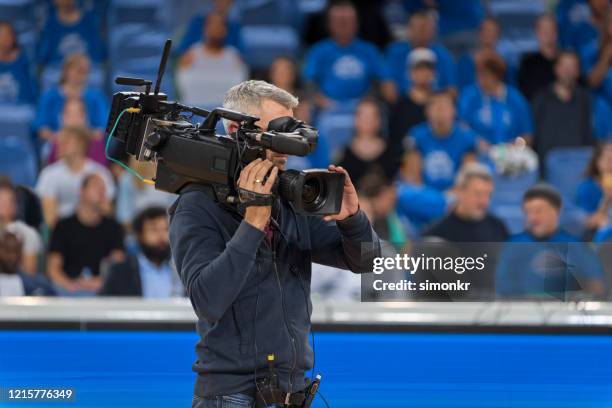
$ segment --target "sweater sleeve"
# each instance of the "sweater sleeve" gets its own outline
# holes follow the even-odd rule
[[[230,240],[226,243],[216,225],[215,219],[205,204],[209,199],[203,194],[192,192],[183,196],[172,218],[170,229],[170,239],[173,257],[180,277],[197,315],[212,323],[220,319],[235,300],[243,287],[255,262],[257,250],[265,233],[243,220]]]
[[[379,238],[372,228],[368,219],[362,210],[344,220],[335,222],[326,222],[320,217],[309,217],[310,238],[312,251],[312,258],[313,262],[329,266],[348,269],[356,273],[363,273],[372,272],[373,258],[381,256],[381,244]]]

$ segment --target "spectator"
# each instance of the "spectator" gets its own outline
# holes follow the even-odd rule
[[[489,208],[494,185],[493,178],[488,168],[480,163],[468,163],[460,171],[455,181],[455,187],[456,201],[451,212],[422,234],[425,236],[438,237],[450,242],[505,242],[508,237],[508,232],[504,224],[500,219],[489,213]]]
[[[100,264],[106,258],[116,262],[124,260],[123,243],[123,232],[121,227],[114,219],[105,216],[105,207],[107,202],[105,182],[98,174],[91,174],[83,178],[80,188],[80,195],[79,202],[74,214],[59,221],[51,236],[47,264],[47,274],[58,289],[58,293],[68,295],[94,295],[101,287]]]
[[[338,102],[355,101],[365,96],[375,81],[380,81],[380,91],[385,100],[390,101],[396,98],[395,90],[383,58],[373,44],[361,40],[356,37],[358,25],[357,16],[354,6],[348,1],[341,1],[331,5],[327,15],[330,38],[321,41],[312,46],[305,59],[303,74],[303,78],[313,95],[314,104],[322,108],[328,108]]]
[[[11,23],[0,21],[0,103],[13,104],[34,104],[36,97],[36,87],[28,59],[17,43],[17,36]]]
[[[535,31],[538,42],[538,50],[533,52],[527,53],[521,60],[518,73],[518,87],[526,98],[531,101],[538,91],[555,81],[554,65],[559,53],[557,23],[554,17],[548,14],[544,14],[536,20]]]
[[[413,48],[430,48],[436,55],[437,60],[436,69],[436,79],[434,87],[437,90],[448,90],[452,92],[456,92],[456,78],[455,65],[449,51],[442,45],[434,42],[436,34],[436,24],[432,12],[420,11],[413,14],[410,18],[407,28],[407,35],[410,41],[402,41],[396,42],[390,45],[387,50],[387,62],[390,68],[392,78],[396,83],[399,94],[405,94],[411,85],[409,75],[408,56]]]
[[[242,45],[240,33],[241,25],[234,6],[233,5],[233,0],[212,0],[212,11],[208,14],[218,14],[225,18],[227,29],[227,34],[224,39],[224,45],[233,47],[238,50],[242,50]],[[185,53],[196,43],[206,41],[206,31],[202,31],[207,15],[205,14],[196,14],[189,22],[181,41],[176,50],[177,54],[181,55]]]
[[[424,184],[443,192],[451,186],[458,170],[463,163],[474,160],[477,148],[476,141],[476,135],[470,130],[459,124],[455,118],[456,112],[452,96],[448,93],[439,93],[432,96],[427,103],[426,112],[428,122],[417,126],[411,129],[408,141],[411,148],[407,153],[407,162],[413,163],[407,176],[416,185]]]
[[[521,137],[529,142],[532,136],[532,121],[528,103],[517,89],[503,82],[505,71],[505,63],[499,55],[494,53],[484,53],[482,57],[477,63],[477,83],[470,85],[463,90],[459,99],[459,116],[481,137],[483,149],[492,144],[512,142],[517,138]]]
[[[594,104],[594,133],[596,138],[600,141],[605,141],[612,138],[612,107],[603,97],[596,97]]]
[[[48,227],[53,228],[59,218],[67,217],[75,211],[79,198],[79,192],[83,178],[88,175],[94,173],[98,174],[105,180],[107,200],[103,207],[108,211],[111,207],[110,203],[114,197],[114,185],[112,177],[107,168],[87,158],[86,153],[89,147],[90,138],[88,130],[81,128],[66,128],[59,132],[58,143],[58,155],[60,160],[48,166],[42,170],[37,183],[36,190],[42,201],[43,214]]]
[[[57,140],[57,133],[63,126],[68,125],[73,116],[74,106],[65,107],[67,101],[80,101],[84,104],[86,121],[89,126],[95,130],[94,145],[104,144],[102,134],[105,129],[108,116],[108,104],[104,95],[98,90],[87,85],[87,79],[90,69],[90,63],[88,58],[81,54],[73,54],[66,59],[63,66],[59,85],[48,90],[42,94],[38,104],[37,116],[33,125],[42,141],[52,143]],[[48,149],[46,156],[50,155],[50,149]]]
[[[355,128],[353,137],[350,144],[344,148],[338,161],[338,165],[346,169],[349,173],[354,184],[358,185],[361,179],[374,168],[381,167],[388,178],[393,178],[399,167],[399,163],[390,159],[387,144],[381,134],[381,112],[378,103],[372,99],[364,99],[358,104],[355,116]]]
[[[73,98],[65,100],[61,115],[61,121],[62,127],[76,127],[89,128],[89,124],[87,120],[86,107],[81,99]],[[105,150],[104,133],[102,129],[92,129],[90,134],[92,138],[87,156],[93,160],[103,165],[108,164],[105,154]],[[48,161],[49,164],[57,161],[57,140],[53,140],[52,146]]]
[[[588,0],[589,12],[588,18],[573,24],[571,22],[565,26],[561,26],[562,30],[562,46],[579,50],[591,42],[597,39],[601,32],[606,16],[610,9],[610,0]],[[560,22],[564,22],[562,19]]]
[[[457,65],[457,79],[459,90],[469,85],[473,84],[476,80],[475,71],[476,73],[476,61],[480,60],[485,54],[493,52],[498,52],[498,43],[501,32],[501,28],[498,21],[492,17],[487,17],[481,22],[478,34],[478,48],[474,51],[463,54],[459,59]],[[509,81],[511,75],[509,68],[506,73],[506,77]]]
[[[582,48],[582,60],[584,71],[586,72],[589,85],[594,89],[612,105],[612,8],[607,13],[603,23],[598,42],[594,40]]]
[[[225,39],[227,35],[227,28],[224,17],[218,13],[208,14],[203,26],[205,37],[204,42],[199,42],[193,45],[180,59],[176,76],[177,88],[180,93],[182,102],[188,105],[198,105],[208,107],[220,105],[227,89],[246,79],[248,75],[248,69],[241,59],[237,50],[230,46],[225,45]]]
[[[592,131],[592,105],[590,93],[578,84],[580,73],[579,61],[577,55],[572,52],[562,52],[555,63],[554,68],[556,78],[554,83],[541,91],[535,98],[533,105],[533,109],[535,128],[533,146],[540,159],[540,163],[543,164],[547,153],[554,148],[565,147],[587,146],[593,144]]]
[[[389,128],[390,128],[390,151],[394,152],[398,156],[402,154],[402,142],[412,127],[425,121],[425,106],[427,101],[431,96],[433,92],[433,87],[435,79],[436,57],[434,52],[425,48],[415,48],[409,55],[410,72],[411,86],[406,93],[400,95],[399,100],[391,108]]]
[[[553,188],[547,185],[537,185],[530,188],[523,196],[523,208],[526,218],[526,230],[510,238],[507,245],[502,252],[496,273],[497,293],[504,297],[534,297],[551,296],[557,298],[566,299],[572,292],[582,290],[588,294],[598,296],[604,294],[603,269],[595,254],[586,246],[560,228],[559,219],[562,202],[560,194]]]
[[[586,178],[578,185],[576,193],[576,205],[588,214],[586,225],[589,231],[593,232],[606,225],[609,221],[610,210],[612,202],[612,143],[607,142],[596,146],[586,171]]]
[[[51,284],[41,275],[31,275],[23,272],[20,268],[22,252],[22,243],[14,233],[0,229],[0,297],[32,295],[39,296],[52,296],[56,294]]]
[[[146,208],[158,206],[166,208],[176,199],[175,195],[156,189],[151,185],[143,182],[126,171],[122,171],[118,182],[116,212],[117,220],[124,225],[128,226],[138,213]],[[152,169],[149,163],[138,162],[135,158],[131,157],[128,165],[139,174],[150,174]]]
[[[23,222],[16,219],[17,213],[17,191],[8,179],[4,178],[0,178],[0,230],[5,230],[14,234],[22,245],[20,269],[24,272],[35,275],[38,271],[38,258],[41,254],[42,250],[42,241],[40,236],[36,230]]]
[[[69,56],[76,53],[86,55],[95,63],[101,63],[105,55],[103,41],[100,34],[102,31],[94,14],[90,12],[86,13],[79,9],[75,0],[54,0],[55,8],[50,10],[46,23],[41,33],[38,52],[38,62],[42,65],[59,65]]]
[[[125,261],[111,265],[100,292],[101,295],[116,296],[135,296],[147,298],[168,298],[184,295],[184,290],[178,274],[172,265],[170,258],[170,249],[168,237],[168,217],[165,209],[160,207],[150,207],[145,209],[136,216],[133,222],[133,229],[138,242],[138,252],[136,256],[128,256]]]

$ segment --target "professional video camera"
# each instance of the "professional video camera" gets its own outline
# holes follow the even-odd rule
[[[127,154],[135,157],[139,161],[155,161],[157,166],[154,181],[155,188],[173,193],[180,193],[185,187],[195,184],[212,186],[217,201],[231,205],[269,205],[272,197],[238,189],[237,179],[243,166],[258,158],[265,158],[265,150],[269,149],[282,154],[305,156],[316,148],[318,134],[316,129],[290,117],[279,118],[270,122],[267,130],[262,130],[255,125],[259,118],[223,108],[216,108],[211,111],[170,101],[159,90],[171,46],[171,40],[166,40],[154,90],[151,93],[151,81],[135,78],[117,77],[115,82],[120,85],[144,87],[143,92],[118,92],[113,97],[107,128],[108,136],[123,146]],[[273,193],[292,203],[296,212],[306,214],[334,214],[340,212],[345,175],[324,170],[311,169],[302,171],[288,170],[280,172]],[[215,128],[220,118],[238,123],[238,129],[233,135],[216,135]],[[191,122],[194,115],[206,118],[199,124]]]

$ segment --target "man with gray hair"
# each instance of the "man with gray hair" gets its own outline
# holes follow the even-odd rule
[[[341,209],[338,214],[324,217],[297,215],[289,203],[276,197],[272,205],[250,205],[243,212],[231,209],[215,201],[213,194],[204,189],[192,189],[182,194],[171,209],[170,239],[173,257],[180,276],[198,318],[197,329],[201,339],[196,348],[198,359],[193,367],[197,375],[192,406],[198,408],[219,407],[302,406],[309,383],[304,374],[313,367],[314,357],[309,342],[311,305],[310,296],[311,262],[350,270],[356,273],[372,272],[372,258],[380,256],[380,242],[364,213],[360,210],[357,194],[348,174],[342,167],[330,166],[329,171],[345,174],[345,182]],[[224,107],[259,117],[258,128],[265,130],[271,120],[291,115],[298,102],[291,94],[263,81],[246,81],[231,88],[226,94]],[[288,156],[267,150],[265,160],[258,159],[243,167],[238,180],[239,188],[262,194],[271,194],[279,170],[284,170]],[[237,124],[227,120],[225,126],[230,136],[238,129]],[[362,243],[369,243],[373,250],[362,256]]]
[[[503,222],[489,212],[490,199],[494,188],[493,178],[488,168],[483,164],[472,162],[464,165],[456,177],[454,189],[456,196],[456,202],[451,212],[435,224],[422,235],[441,238],[450,242],[504,242],[508,237],[508,232]]]

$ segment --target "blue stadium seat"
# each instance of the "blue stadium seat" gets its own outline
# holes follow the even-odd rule
[[[549,151],[545,159],[546,178],[548,182],[558,189],[564,198],[565,203],[573,201],[577,186],[584,177],[584,172],[589,161],[592,155],[593,149],[590,147],[575,147],[571,148],[559,148]]]
[[[28,140],[18,136],[5,136],[0,138],[0,174],[8,176],[14,183],[33,187],[36,181],[37,168],[36,163],[36,157],[32,148]]]
[[[237,5],[239,8],[241,16],[241,23],[244,25],[287,25],[295,27],[300,20],[299,7],[298,2],[291,0],[238,0]]]
[[[0,105],[0,138],[11,136],[18,137],[24,140],[29,140],[31,133],[31,123],[34,117],[34,108],[27,105]]]
[[[172,9],[167,2],[160,0],[111,0],[108,9],[108,22],[109,32],[121,25],[139,23],[154,28],[167,30],[173,17]]]
[[[152,30],[150,26],[139,24],[126,24],[113,28],[109,33],[109,60],[114,68],[131,60],[151,57],[155,57],[159,63],[165,41],[168,37],[167,33],[162,30]]]
[[[322,136],[326,139],[329,151],[329,157],[333,158],[337,154],[348,144],[353,134],[354,126],[355,105],[351,104],[344,106],[340,106],[325,110],[319,112],[314,121],[315,125]]]
[[[505,176],[497,174],[494,174],[495,189],[492,196],[492,206],[514,206],[520,209],[523,195],[525,191],[538,181],[538,171],[532,171],[516,176]]]
[[[276,57],[283,56],[297,57],[300,45],[298,34],[292,26],[272,25],[248,25],[241,28],[241,36],[244,49],[244,56],[247,63],[250,67],[257,69],[267,69]]]

